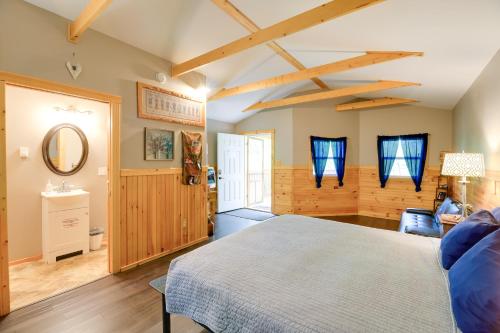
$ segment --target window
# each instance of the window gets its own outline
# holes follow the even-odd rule
[[[337,173],[334,162],[333,161],[333,154],[332,145],[330,145],[328,155],[326,164],[325,169],[323,175],[326,176],[337,176]],[[312,168],[312,170],[314,176],[315,174],[314,164]]]
[[[395,161],[390,173],[390,176],[403,177],[410,177],[410,174],[406,163],[404,159],[404,155],[401,140],[398,141],[398,146]]]

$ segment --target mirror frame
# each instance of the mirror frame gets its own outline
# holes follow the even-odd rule
[[[65,176],[69,176],[74,174],[81,170],[85,164],[88,157],[88,141],[83,131],[78,127],[72,124],[67,123],[63,123],[55,126],[50,129],[45,136],[43,141],[42,148],[42,153],[43,159],[48,168],[53,172],[58,175]],[[62,171],[57,168],[52,162],[49,156],[49,146],[52,139],[57,132],[64,128],[68,128],[74,130],[78,135],[82,143],[82,154],[81,158],[76,167],[69,171]]]

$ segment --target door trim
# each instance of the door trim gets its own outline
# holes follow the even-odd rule
[[[7,72],[0,71],[0,317],[10,313],[9,265],[8,260],[7,200],[6,147],[6,100],[5,89],[6,85],[10,85],[93,100],[109,104],[110,110],[110,121],[108,133],[108,174],[108,222],[109,244],[108,248],[109,266],[109,272],[115,273],[120,271],[120,225],[119,221],[120,213],[120,130],[121,108],[121,97],[84,88],[70,86],[51,81],[36,78]]]
[[[237,134],[246,135],[269,134],[271,135],[271,155],[272,153],[271,160],[271,211],[274,215],[275,211],[274,197],[275,193],[275,138],[275,129],[270,129],[266,130],[261,130],[245,131],[241,131]]]

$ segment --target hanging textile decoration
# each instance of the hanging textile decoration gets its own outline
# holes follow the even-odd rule
[[[202,166],[202,134],[198,133],[188,132],[182,131],[182,138],[183,160],[182,159],[183,167],[183,175],[182,180],[183,184],[188,185],[194,185],[201,184]]]
[[[331,143],[332,147],[333,155],[333,161],[336,169],[339,186],[342,187],[343,185],[343,181],[345,169],[346,150],[347,144],[347,138],[345,137],[338,138],[332,139]]]

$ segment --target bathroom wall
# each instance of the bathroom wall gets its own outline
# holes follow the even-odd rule
[[[9,261],[42,255],[42,217],[40,192],[44,191],[49,178],[54,185],[60,185],[63,179],[69,184],[82,186],[84,190],[90,192],[90,227],[107,227],[107,176],[97,176],[98,167],[107,167],[107,133],[109,114],[109,104],[12,86],[7,86],[6,93],[7,146],[8,202]],[[45,135],[52,127],[62,123],[71,123],[82,129],[89,141],[89,154],[85,166],[73,176],[59,176],[50,171],[45,164],[42,157],[42,143]],[[90,110],[94,112],[90,115],[53,110],[55,106],[64,107],[73,106],[81,110]],[[19,157],[19,147],[29,147],[29,156],[26,160]]]

